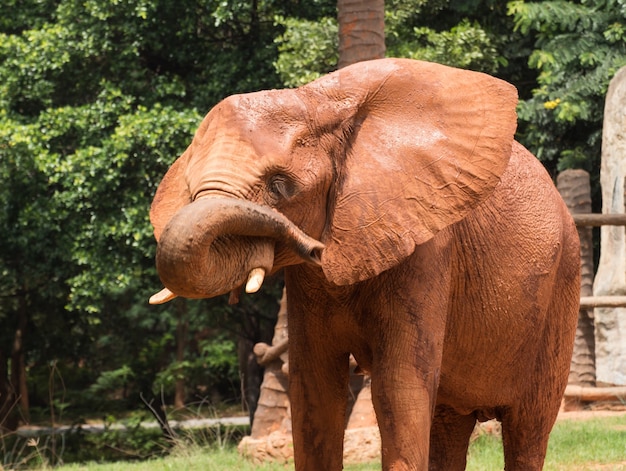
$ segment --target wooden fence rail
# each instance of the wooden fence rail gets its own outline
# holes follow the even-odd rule
[[[580,309],[592,309],[598,307],[626,307],[626,296],[582,296],[580,302]]]
[[[576,385],[567,385],[564,395],[566,399],[587,402],[612,401],[618,401],[624,403],[626,400],[626,387],[621,386],[607,387],[588,387]]]
[[[584,386],[568,384],[564,396],[566,401],[585,402],[612,401],[619,401],[623,403],[626,398],[626,387],[622,386],[606,387]],[[573,213],[572,216],[577,227],[597,227],[606,225],[617,226],[626,226],[626,214],[604,214],[582,213]],[[586,310],[598,307],[626,307],[626,296],[581,296],[580,305],[580,310]]]
[[[574,213],[572,216],[577,227],[588,227],[592,226],[596,227],[605,225],[620,226],[626,226],[626,214],[604,214],[582,213]],[[598,307],[626,307],[626,296],[581,296],[580,309],[592,309]]]
[[[580,227],[587,226],[601,226],[605,225],[622,226],[626,226],[626,214],[604,214],[582,213],[574,213],[572,216],[576,225]]]

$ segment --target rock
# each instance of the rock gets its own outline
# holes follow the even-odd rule
[[[626,68],[621,68],[611,81],[607,94],[604,118],[601,171],[600,178],[602,188],[603,214],[625,213],[624,189],[626,172]],[[596,308],[594,313],[596,340],[596,378],[598,382],[619,385],[626,385],[626,308]],[[626,295],[626,235],[624,226],[602,226],[601,231],[601,245],[599,265],[594,282],[594,296],[619,295]]]
[[[291,435],[279,431],[275,431],[264,437],[260,438],[254,438],[247,436],[239,443],[238,448],[239,453],[254,463],[259,465],[269,461],[270,462],[287,463],[293,459],[293,448]]]
[[[379,430],[377,426],[371,426],[349,429],[345,430],[344,443],[344,463],[363,463],[381,459],[381,440]]]
[[[268,462],[286,463],[293,460],[293,445],[291,435],[277,431],[260,438],[244,437],[238,447],[239,454],[256,464]],[[346,430],[344,442],[344,463],[360,463],[369,462],[380,459],[381,440],[379,431],[377,426]]]
[[[362,428],[377,427],[377,422],[371,396],[371,380],[367,376],[362,388],[357,397],[349,418],[346,429],[355,429]]]

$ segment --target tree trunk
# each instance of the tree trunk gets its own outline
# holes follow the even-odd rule
[[[28,321],[28,314],[26,301],[22,296],[19,300],[18,316],[13,337],[10,353],[0,352],[0,432],[16,430],[21,419],[29,421],[29,403],[25,363],[24,339]]]
[[[18,402],[20,406],[20,413],[22,418],[27,422],[29,421],[29,401],[25,363],[24,340],[28,323],[28,310],[25,297],[21,297],[19,302],[18,319],[18,325],[14,337],[14,341],[11,359],[11,381],[13,388],[18,394]]]
[[[25,356],[21,345],[22,343],[22,333],[19,329],[15,334],[15,345],[19,345],[19,348],[14,351],[11,356],[11,381],[13,389],[18,392],[17,403],[19,406],[19,411],[22,418],[27,422],[29,421],[29,402],[25,363]]]
[[[13,431],[17,428],[17,423],[16,416],[14,412],[15,400],[15,396],[9,379],[8,362],[8,358],[1,349],[0,352],[0,434]]]
[[[580,309],[575,342],[568,383],[583,386],[594,386],[596,381],[595,368],[595,345],[593,309]],[[557,177],[557,187],[572,214],[591,213],[591,203],[589,174],[583,170],[565,170]],[[593,261],[592,227],[577,227],[581,245],[581,296],[593,296],[593,276],[594,272]]]
[[[177,299],[176,302],[177,325],[176,336],[176,362],[179,363],[183,362],[185,357],[185,351],[187,347],[187,340],[189,325],[187,309],[187,305],[185,301],[181,299]],[[184,378],[177,378],[175,384],[174,408],[183,408],[185,404],[186,393],[185,382]]]
[[[339,68],[362,61],[383,58],[385,54],[384,15],[384,0],[337,0],[339,31]]]

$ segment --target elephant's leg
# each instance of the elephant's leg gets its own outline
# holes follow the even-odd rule
[[[466,466],[467,451],[470,437],[474,429],[476,423],[476,419],[474,415],[460,415],[451,408],[447,406],[439,405],[436,409],[431,430],[431,436],[429,466],[429,471],[447,471],[464,470]]]
[[[430,441],[430,433],[439,379],[438,375],[441,358],[435,346],[442,340],[431,334],[441,329],[434,327],[432,332],[421,328],[418,335],[407,324],[403,322],[387,326],[383,331],[384,344],[379,343],[376,348],[379,354],[374,356],[371,378],[373,402],[381,435],[382,447],[382,468],[386,471],[426,470],[428,466]]]
[[[398,286],[396,291],[379,290],[377,298],[370,300],[370,323],[368,329],[372,354],[371,383],[372,387],[372,398],[381,435],[382,447],[382,466],[384,471],[428,470],[431,427],[435,406],[441,368],[449,291],[449,247],[443,237],[417,247],[413,255],[419,263],[402,267],[397,270],[390,270],[380,277],[379,286]],[[437,272],[433,275],[432,267],[437,267]]]
[[[576,263],[569,266],[562,265],[556,278],[557,282],[546,320],[540,352],[532,362],[528,361],[527,368],[533,372],[532,381],[526,384],[525,390],[520,390],[516,402],[502,410],[502,420],[505,466],[507,471],[526,470],[542,470],[545,458],[550,432],[557,418],[564,390],[567,384],[575,333],[579,299],[577,290],[579,285],[577,278],[579,267]],[[532,359],[532,352],[523,352],[521,358]],[[573,252],[578,250],[575,245],[568,248]],[[575,254],[570,254],[567,258],[575,260]]]
[[[291,409],[295,467],[296,471],[338,471],[342,469],[344,432],[348,397],[349,355],[340,351],[331,339],[333,333],[328,330],[328,324],[313,311],[300,311],[291,303],[289,309],[289,393]]]
[[[430,431],[434,398],[433,388],[425,385],[423,380],[416,374],[415,369],[402,372],[403,368],[394,368],[390,366],[386,370],[378,371],[372,378],[372,398],[381,435],[382,449],[382,468],[386,471],[401,471],[426,470],[428,466]]]
[[[505,461],[505,467],[507,471],[515,471],[522,470],[527,471],[542,470],[547,448],[549,433],[541,431],[536,433],[526,425],[515,420],[503,420],[503,438]]]
[[[522,401],[513,407],[506,408],[502,416],[502,428],[505,462],[506,471],[527,471],[542,470],[548,445],[549,434],[558,413],[558,406],[543,406],[533,401]]]
[[[318,355],[310,355],[307,362],[290,359],[289,392],[291,407],[295,465],[296,471],[338,471],[342,469],[343,453],[343,444],[348,394],[348,355],[340,357],[322,356]],[[290,333],[290,345],[293,340]],[[290,348],[290,356],[294,350]]]

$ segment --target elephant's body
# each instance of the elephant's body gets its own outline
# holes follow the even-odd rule
[[[381,60],[352,66],[295,90],[262,92],[228,98],[208,114],[187,151],[174,164],[159,187],[150,215],[158,241],[157,266],[166,289],[152,300],[158,303],[174,296],[210,297],[246,286],[247,291],[257,290],[264,272],[284,268],[289,306],[290,395],[297,471],[340,471],[347,399],[349,354],[371,375],[372,395],[382,439],[382,462],[384,470],[464,469],[468,441],[476,420],[497,416],[503,422],[506,470],[541,470],[551,429],[556,417],[568,375],[579,302],[579,246],[574,224],[544,168],[527,150],[513,141],[516,94],[510,85],[485,75],[409,60]]]
[[[499,418],[503,423],[507,470],[541,469],[550,431],[557,415],[567,380],[577,318],[579,271],[574,263],[579,253],[577,233],[566,208],[542,165],[523,147],[515,143],[510,163],[491,197],[461,221],[445,229],[403,263],[371,280],[346,288],[338,288],[317,277],[308,266],[287,267],[287,288],[290,305],[290,364],[295,365],[291,377],[293,399],[297,404],[299,391],[308,407],[294,413],[294,432],[304,429],[302,443],[322,443],[332,433],[339,444],[342,421],[330,432],[331,417],[344,411],[345,364],[348,353],[353,353],[360,367],[371,374],[374,400],[382,437],[392,443],[384,455],[386,469],[426,469],[415,465],[430,455],[430,469],[449,471],[465,468],[466,451],[476,420]],[[333,459],[328,451],[306,454],[314,463],[301,469],[339,469],[341,456],[339,447]],[[417,448],[415,438],[426,433],[431,428],[430,454]],[[315,393],[316,388],[327,388],[329,383],[336,383],[336,408],[332,408],[326,392]],[[430,413],[435,403],[434,425],[430,428]],[[405,467],[394,460],[408,456]],[[316,373],[326,373],[332,377],[317,378]],[[399,407],[389,403],[395,397]],[[413,357],[403,354],[411,350]]]
[[[522,364],[529,370],[555,374],[555,365],[560,365],[560,389],[565,387],[569,370],[566,366],[570,358],[575,334],[579,269],[569,261],[578,257],[579,248],[576,230],[567,210],[547,174],[537,159],[520,146],[516,145],[509,165],[493,195],[467,218],[453,226],[456,258],[452,265],[456,273],[451,293],[445,344],[443,362],[440,399],[463,412],[485,406],[496,407],[511,406],[527,395],[534,401],[547,401],[551,399],[546,390],[538,397],[537,384],[521,378],[512,366]],[[555,389],[554,395],[559,403],[562,391]],[[490,347],[498,339],[497,353]],[[546,210],[546,201],[553,201],[550,210]]]

